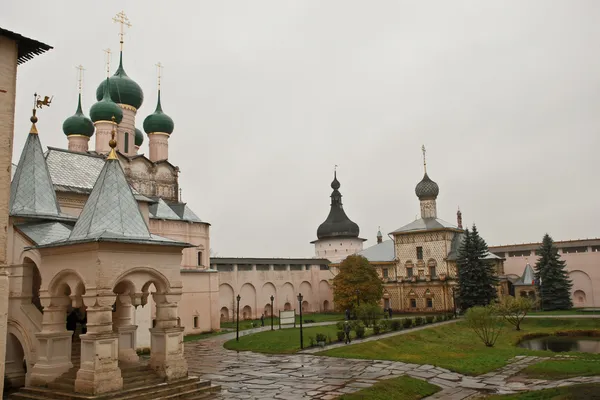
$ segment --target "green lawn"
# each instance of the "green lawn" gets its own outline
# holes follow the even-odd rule
[[[496,395],[485,397],[486,400],[600,400],[600,384],[583,384],[581,385],[576,385],[551,389],[507,395]]]
[[[600,375],[600,354],[595,358],[590,358],[586,355],[579,358],[573,359],[550,360],[541,362],[530,366],[523,370],[520,374],[530,378],[555,380],[569,378],[579,376],[589,376]]]
[[[293,353],[300,350],[300,328],[286,328],[281,330],[276,328],[274,331],[267,331],[239,337],[239,342],[234,339],[226,342],[223,347],[231,350],[248,351],[248,350],[263,353]],[[332,341],[337,341],[337,331],[336,324],[326,326],[303,328],[303,337],[305,349],[309,347],[310,343],[309,337],[315,337],[317,333],[322,333],[330,336]]]
[[[344,313],[312,313],[310,314],[303,314],[303,320],[305,324],[307,320],[311,320],[315,322],[340,321],[344,320]],[[240,331],[249,329],[261,326],[260,319],[252,320],[239,320]],[[236,330],[236,321],[229,321],[227,322],[221,322],[221,329]],[[278,328],[279,322],[279,318],[275,315],[273,319],[273,324],[275,328]],[[265,326],[271,326],[271,317],[265,317],[264,320]],[[297,315],[296,319],[297,327],[301,321],[299,315]]]
[[[364,399],[375,400],[387,400],[391,399],[414,400],[418,400],[434,394],[440,390],[440,388],[425,381],[406,376],[402,376],[397,378],[381,381],[368,388],[366,388],[351,394],[347,394],[338,398],[341,400],[360,400]]]
[[[574,309],[566,310],[544,311],[538,311],[529,313],[528,315],[536,315],[534,316],[543,315],[600,315],[600,310],[586,311],[586,308],[572,308]]]
[[[505,327],[494,348],[486,348],[477,336],[462,322],[432,328],[396,336],[385,339],[332,349],[318,353],[321,355],[348,358],[394,360],[420,364],[431,364],[469,375],[479,375],[504,366],[508,360],[517,355],[550,355],[555,354],[547,351],[533,351],[517,347],[516,344],[522,335],[534,333],[552,333],[558,331],[585,329],[600,329],[600,319],[526,319],[522,324],[522,331],[515,331],[512,326]],[[596,358],[596,355],[586,355],[586,358]]]

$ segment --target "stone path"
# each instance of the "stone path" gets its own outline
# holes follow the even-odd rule
[[[222,386],[223,390],[217,398],[226,399],[333,399],[345,393],[351,393],[370,386],[379,381],[405,375],[424,380],[439,386],[443,389],[427,399],[439,399],[458,400],[474,398],[483,393],[510,393],[583,383],[600,382],[600,376],[575,378],[553,381],[522,379],[514,382],[509,379],[525,367],[548,358],[527,356],[514,357],[505,367],[477,377],[465,376],[431,365],[421,365],[390,361],[349,359],[315,356],[308,350],[303,353],[284,355],[271,355],[248,352],[237,352],[224,349],[222,343],[235,338],[235,331],[209,339],[185,344],[185,351],[190,373],[212,381]],[[432,327],[427,325],[409,330],[404,330],[365,339],[363,341],[376,340],[395,335]],[[239,332],[242,336],[270,329],[265,327]],[[309,326],[327,325],[332,323],[325,322]],[[452,320],[440,324],[456,322]],[[341,346],[336,344],[327,348]]]

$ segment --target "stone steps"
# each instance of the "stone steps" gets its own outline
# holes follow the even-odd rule
[[[76,393],[72,391],[60,391],[56,389],[35,387],[23,388],[18,392],[13,394],[8,398],[11,400],[146,400],[150,399],[163,400],[193,400],[210,398],[212,394],[220,392],[220,386],[213,385],[208,381],[201,380],[196,377],[189,377],[174,381],[145,384],[131,388],[126,388],[120,391],[93,396]]]

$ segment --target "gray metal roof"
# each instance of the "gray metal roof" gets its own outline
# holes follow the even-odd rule
[[[514,285],[517,286],[533,285],[535,280],[535,276],[533,268],[531,267],[529,263],[527,263],[524,270],[523,274]]]
[[[103,156],[97,156],[84,153],[79,153],[67,151],[61,149],[49,148],[46,155],[46,161],[53,183],[58,186],[66,188],[83,189],[81,192],[85,193],[91,191],[98,177],[104,166],[105,162]]]
[[[119,161],[115,159],[106,161],[102,170],[70,236],[68,241],[98,238],[135,238],[147,240],[151,239],[150,233],[127,181]]]
[[[203,222],[187,205],[186,203],[179,203],[175,204],[169,204],[169,206],[182,220],[190,222]]]
[[[60,208],[52,182],[44,157],[39,137],[39,135],[30,133],[28,137],[23,150],[11,184],[9,215],[16,215],[39,216],[57,217],[61,215]]]
[[[157,202],[149,206],[150,217],[155,219],[176,220],[181,220],[180,216],[175,213],[163,199],[159,198]]]
[[[386,240],[381,243],[371,246],[358,253],[366,258],[371,262],[385,262],[394,261],[395,257],[394,252],[394,240]]]
[[[43,222],[30,223],[17,225],[15,227],[37,245],[44,245],[55,242],[65,240],[69,237],[72,227],[60,222]]]
[[[456,226],[445,221],[437,218],[420,218],[392,232],[392,234],[397,233],[403,233],[408,232],[429,230],[442,229],[458,229]]]
[[[16,172],[17,166],[17,164],[11,163],[12,164],[11,173],[11,183],[13,179]]]

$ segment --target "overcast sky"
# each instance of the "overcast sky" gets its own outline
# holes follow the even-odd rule
[[[597,237],[600,224],[598,172],[600,122],[600,0],[427,1],[288,1],[27,1],[6,0],[0,14],[0,26],[55,46],[53,50],[19,67],[14,155],[16,163],[27,135],[33,92],[55,96],[51,107],[40,112],[38,127],[43,146],[67,147],[61,123],[76,110],[78,64],[85,66],[84,109],[88,116],[96,88],[105,76],[103,48],[119,51],[118,27],[111,18],[123,8],[133,25],[125,37],[124,65],[128,75],[142,86],[146,97],[135,122],[138,128],[156,106],[156,62],[163,62],[162,107],[175,121],[175,130],[169,141],[170,162],[180,167],[183,198],[202,219],[211,223],[211,247],[219,256],[300,257],[315,254],[310,242],[329,211],[332,174],[336,163],[346,212],[360,226],[361,234],[372,246],[379,224],[384,235],[414,220],[420,209],[413,189],[423,174],[421,144],[426,145],[429,176],[439,184],[438,217],[454,223],[459,205],[466,225],[475,222],[489,245],[539,241],[546,231],[557,240]],[[119,59],[113,56],[111,75]],[[141,151],[148,154],[147,137]]]

